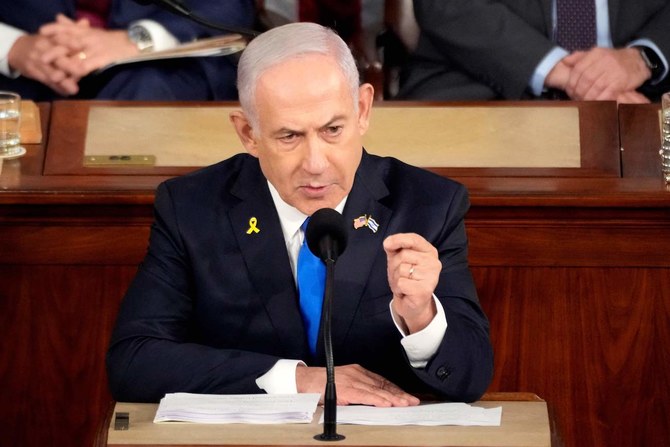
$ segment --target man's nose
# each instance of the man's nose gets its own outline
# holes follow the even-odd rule
[[[304,170],[312,174],[319,174],[325,171],[329,164],[327,156],[328,146],[326,143],[316,136],[313,136],[306,139],[305,149],[303,161],[303,166]]]

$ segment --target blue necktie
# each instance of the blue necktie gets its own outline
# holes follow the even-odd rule
[[[310,251],[305,237],[298,256],[297,277],[301,313],[306,330],[309,347],[312,355],[315,355],[320,323],[325,287],[326,268],[324,263]],[[309,220],[309,216],[301,226],[303,234]]]

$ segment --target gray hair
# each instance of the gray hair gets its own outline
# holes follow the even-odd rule
[[[315,23],[305,22],[297,22],[270,29],[251,41],[241,55],[238,66],[237,79],[237,85],[241,106],[253,129],[258,129],[258,119],[255,100],[255,93],[257,81],[265,71],[274,66],[293,58],[315,53],[333,57],[341,69],[350,88],[355,107],[358,106],[359,75],[355,61],[349,48],[343,40],[332,30]]]

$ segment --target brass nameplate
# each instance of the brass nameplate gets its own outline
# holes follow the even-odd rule
[[[87,155],[84,158],[83,166],[88,167],[122,166],[134,166],[154,166],[156,161],[155,155]]]

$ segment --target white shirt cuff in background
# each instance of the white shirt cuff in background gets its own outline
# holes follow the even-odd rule
[[[438,299],[433,294],[433,299],[435,303],[437,312],[432,321],[422,330],[413,334],[407,335],[396,320],[392,308],[392,302],[389,303],[390,312],[395,325],[403,336],[401,343],[413,368],[424,368],[437,351],[446,332],[447,326],[447,322],[443,307]]]
[[[17,71],[11,70],[8,63],[8,53],[18,38],[26,34],[25,32],[4,23],[0,23],[0,74],[8,77],[15,78],[21,74]]]
[[[554,47],[540,62],[536,68],[531,78],[530,85],[532,93],[536,96],[542,95],[546,78],[551,71],[558,63],[561,60],[569,54],[566,50],[561,47]]]
[[[132,22],[129,26],[129,28],[133,26],[140,26],[146,29],[150,35],[153,43],[153,47],[152,51],[159,51],[172,48],[180,44],[179,40],[174,36],[163,26],[159,23],[152,20],[145,19]]]
[[[297,394],[296,375],[296,368],[300,365],[306,365],[301,360],[279,359],[274,366],[263,375],[256,379],[257,386],[269,394]]]

